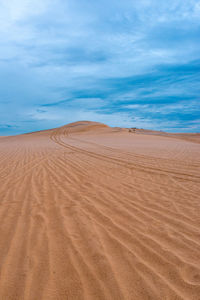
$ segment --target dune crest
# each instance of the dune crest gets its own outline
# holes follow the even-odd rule
[[[1,197],[0,214],[1,227],[0,250],[0,299],[23,299],[27,300],[44,299],[52,300],[59,299],[101,300],[180,299],[200,300],[200,154],[199,135],[165,134],[136,129],[132,133],[127,129],[113,128],[97,122],[81,121],[50,130],[10,137],[1,137],[0,142],[0,193]]]

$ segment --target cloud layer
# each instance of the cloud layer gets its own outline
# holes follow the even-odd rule
[[[1,0],[0,5],[0,111],[1,115],[0,126],[0,135],[26,132],[50,128],[62,125],[72,121],[87,119],[104,122],[111,125],[140,127],[144,128],[173,131],[200,131],[200,89],[199,85],[200,77],[200,1],[188,0],[172,0],[167,1],[150,0],[102,1],[80,0],[71,1],[61,0]]]

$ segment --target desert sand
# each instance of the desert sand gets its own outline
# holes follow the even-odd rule
[[[100,123],[81,121],[55,129],[22,135],[0,138],[0,300],[65,300],[105,300],[176,299],[195,300],[200,299],[200,134],[171,134],[137,129],[132,131],[121,128],[111,128]]]

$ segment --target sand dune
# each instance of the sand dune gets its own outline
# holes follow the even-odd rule
[[[174,135],[138,130],[130,133],[128,129],[112,128],[99,123],[83,121],[70,124],[57,129],[10,137],[0,137],[0,219],[1,223],[0,254],[0,300],[15,299],[35,300],[42,299],[54,300],[59,299],[104,300],[176,299],[195,300],[200,298],[200,135]]]

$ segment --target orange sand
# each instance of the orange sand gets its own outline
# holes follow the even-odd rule
[[[77,300],[105,300],[176,299],[195,300],[200,299],[200,135],[180,134],[169,134],[139,130],[130,133],[127,129],[113,128],[97,123],[84,121],[67,125],[57,129],[10,137],[1,137],[0,142],[0,272],[0,300]]]

